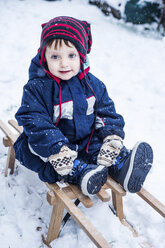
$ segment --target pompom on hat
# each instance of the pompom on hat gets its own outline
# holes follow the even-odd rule
[[[88,22],[79,20],[72,17],[63,16],[59,16],[50,20],[49,22],[42,24],[42,29],[40,46],[39,50],[40,58],[40,62],[42,67],[46,68],[46,64],[45,53],[46,45],[50,40],[55,39],[62,39],[67,40],[74,44],[80,56],[80,60],[81,64],[85,64],[86,54],[90,52],[92,43],[92,38],[91,34],[90,25]]]

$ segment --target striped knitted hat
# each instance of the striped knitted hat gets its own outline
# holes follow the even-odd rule
[[[65,16],[61,16],[53,19],[46,23],[42,24],[42,28],[40,48],[39,47],[40,58],[40,62],[43,67],[46,67],[45,52],[47,42],[53,39],[62,39],[67,40],[74,44],[78,51],[80,56],[80,61],[82,65],[85,62],[86,54],[90,52],[92,43],[92,39],[90,27],[90,24],[85,21],[83,21],[70,17]]]

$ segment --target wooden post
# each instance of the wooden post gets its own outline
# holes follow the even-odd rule
[[[64,208],[64,206],[61,200],[58,198],[56,202],[56,205],[54,206],[53,207],[51,218],[50,222],[47,236],[46,240],[44,240],[44,242],[47,246],[48,245],[54,240],[58,237],[60,229],[63,216]]]
[[[15,158],[15,152],[13,146],[11,146],[8,148],[7,161],[5,171],[5,176],[6,178],[8,174],[8,170],[10,167],[11,171],[10,169],[10,174],[13,174],[14,172]]]
[[[114,208],[116,212],[116,214],[118,217],[121,222],[124,218],[123,209],[123,203],[122,196],[117,193],[115,193],[112,189],[112,200]]]
[[[58,188],[56,184],[54,188],[54,185],[52,184],[47,184],[48,188],[52,190],[55,194],[63,203],[66,209],[74,219],[81,227],[86,233],[88,236],[94,243],[98,248],[111,248],[111,246],[109,244],[98,231],[91,223],[81,211],[67,196],[59,186]]]

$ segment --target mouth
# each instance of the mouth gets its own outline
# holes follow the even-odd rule
[[[66,74],[72,71],[70,70],[66,70],[68,71],[58,71],[63,74]]]

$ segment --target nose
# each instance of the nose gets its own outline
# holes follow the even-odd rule
[[[68,63],[67,58],[62,58],[61,61],[61,67],[67,67],[68,65]]]

